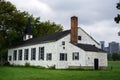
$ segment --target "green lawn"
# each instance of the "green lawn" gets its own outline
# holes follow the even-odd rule
[[[101,70],[97,71],[91,70],[58,70],[42,69],[38,68],[22,67],[0,67],[0,80],[120,80],[120,61],[111,62],[113,61],[109,62],[109,66],[107,70]],[[110,70],[110,66],[114,67],[112,68],[114,69]]]

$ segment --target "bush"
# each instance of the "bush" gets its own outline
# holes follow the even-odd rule
[[[28,63],[27,61],[25,64],[25,67],[29,67],[30,65],[29,61]]]
[[[10,66],[10,64],[11,63],[7,62],[3,65],[6,66]]]
[[[48,69],[55,69],[55,65],[51,66],[48,66]]]

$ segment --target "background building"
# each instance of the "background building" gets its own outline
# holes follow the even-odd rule
[[[110,54],[115,53],[119,53],[119,43],[115,42],[110,42],[109,45],[109,52]]]
[[[120,53],[120,46],[118,42],[113,42],[115,41],[108,43],[108,45],[109,46],[105,47],[105,41],[100,41],[100,45],[102,50],[104,50],[108,53],[112,54],[116,53]]]
[[[105,45],[105,41],[100,41],[100,45],[102,50],[104,50]]]

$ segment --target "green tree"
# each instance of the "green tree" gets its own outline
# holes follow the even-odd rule
[[[112,58],[112,54],[108,53],[107,56],[107,57],[109,61],[114,60]]]
[[[54,33],[60,31],[62,31],[62,29],[61,25],[58,25],[53,22],[54,23],[50,23],[50,21],[44,21],[46,22],[42,22],[36,25],[35,23],[33,30],[34,30],[33,33],[34,31],[34,35],[35,37],[42,36]]]
[[[114,20],[118,25],[120,22],[120,14],[116,14],[118,15],[114,18]],[[120,10],[120,0],[119,1],[116,6],[117,9]],[[118,33],[118,36],[120,36],[120,30]]]
[[[19,41],[22,41],[24,32],[25,30],[28,18],[32,19],[31,20],[32,28],[33,32],[33,36],[36,37],[50,34],[55,32],[60,31],[62,30],[62,26],[60,25],[58,25],[54,23],[50,23],[50,21],[42,22],[40,22],[40,18],[39,17],[35,18],[27,12],[23,11],[25,12],[21,12],[20,10],[17,10],[15,6],[9,2],[4,0],[0,0],[0,59],[2,58],[6,59],[7,57],[7,49],[11,46],[15,44]]]
[[[115,61],[120,60],[120,54],[116,53],[113,53],[112,56],[113,61]]]

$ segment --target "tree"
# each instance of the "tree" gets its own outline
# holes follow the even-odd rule
[[[50,34],[55,32],[60,31],[62,30],[62,26],[60,25],[58,25],[54,23],[50,23],[50,21],[42,22],[40,22],[40,18],[39,17],[35,18],[27,12],[23,11],[25,12],[21,12],[20,10],[17,10],[15,6],[9,2],[4,0],[0,0],[0,61],[2,57],[3,58],[4,54],[5,56],[4,58],[7,58],[7,49],[11,46],[15,44],[19,41],[22,41],[24,32],[26,27],[26,24],[29,17],[31,20],[32,28],[33,32],[33,36],[36,37]]]
[[[50,21],[44,21],[46,22],[42,22],[39,24],[34,26],[33,31],[34,29],[33,33],[34,31],[34,35],[35,37],[42,36],[43,36],[54,33],[55,32],[62,31],[62,27],[59,27],[62,25],[57,25],[53,22],[54,23],[50,23]]]
[[[118,23],[120,22],[120,14],[117,14],[117,17],[114,18],[114,20],[117,24]],[[117,9],[120,10],[120,2],[118,2],[116,6]]]
[[[112,57],[113,61],[120,60],[120,54],[114,53],[113,52]]]
[[[114,20],[118,25],[120,21],[120,14],[116,14],[118,15],[114,18]],[[119,1],[116,6],[117,9],[120,10],[120,0]],[[118,33],[118,36],[120,36],[120,30]]]
[[[107,55],[107,59],[110,61],[114,59],[112,59],[112,54],[108,53]]]

